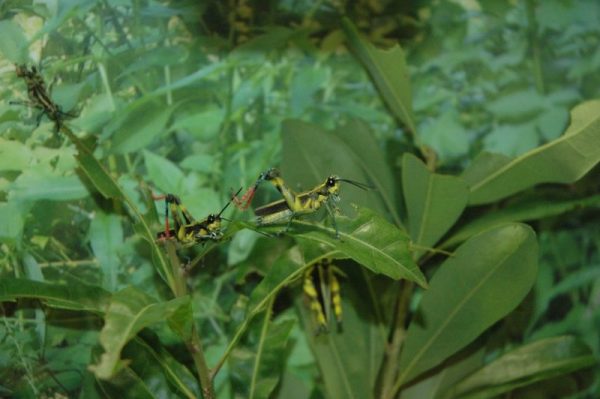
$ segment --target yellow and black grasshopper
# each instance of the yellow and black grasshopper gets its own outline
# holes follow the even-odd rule
[[[205,243],[209,241],[219,241],[223,236],[223,232],[221,228],[221,223],[224,218],[221,216],[231,203],[232,199],[224,206],[218,214],[210,214],[204,220],[197,221],[182,204],[180,198],[170,193],[163,196],[154,196],[155,201],[165,199],[165,230],[156,234],[159,240],[174,238],[185,247],[191,246],[200,243]],[[169,208],[173,217],[174,224],[174,228],[170,228],[169,221]],[[241,191],[241,189],[235,195]]]
[[[29,68],[25,65],[15,65],[15,70],[18,77],[23,78],[27,86],[28,101],[12,101],[9,103],[29,106],[41,111],[37,118],[37,124],[38,126],[44,114],[55,123],[55,128],[57,132],[61,129],[62,123],[65,118],[72,118],[78,115],[68,112],[64,112],[61,107],[52,100],[50,96],[44,80],[35,66]]]
[[[247,191],[241,199],[234,196],[233,200],[238,208],[243,209],[247,208],[261,182],[266,181],[271,182],[284,198],[255,209],[257,217],[257,224],[262,225],[278,223],[287,220],[286,232],[288,230],[292,220],[299,215],[314,213],[324,205],[332,219],[332,223],[336,231],[335,236],[339,239],[339,232],[334,214],[339,211],[334,203],[340,200],[339,194],[341,182],[346,182],[364,190],[372,189],[368,185],[333,175],[328,177],[324,182],[311,190],[297,194],[286,185],[277,169],[272,168],[265,172],[261,173],[254,185]]]
[[[342,308],[339,282],[335,273],[341,273],[333,264],[331,259],[324,259],[310,267],[305,273],[303,279],[303,290],[309,301],[311,310],[318,326],[316,332],[318,334],[322,332],[329,332],[329,322],[331,319],[331,312],[332,310],[336,320],[338,332],[342,331]]]

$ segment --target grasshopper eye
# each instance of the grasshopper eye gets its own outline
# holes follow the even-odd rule
[[[329,177],[327,180],[327,186],[332,187],[336,185],[336,178],[334,177]]]

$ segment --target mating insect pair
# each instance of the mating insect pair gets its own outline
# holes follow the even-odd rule
[[[260,184],[265,181],[271,182],[284,198],[255,209],[258,225],[274,224],[287,221],[286,227],[284,231],[288,230],[293,219],[298,216],[317,212],[324,205],[332,220],[336,238],[340,237],[335,215],[339,211],[335,203],[341,199],[339,195],[341,182],[346,182],[364,190],[373,189],[368,185],[333,175],[328,177],[323,183],[312,189],[301,193],[296,193],[286,185],[277,169],[272,168],[260,174],[257,180],[240,199],[234,195],[233,200],[237,207],[243,210],[248,208]]]
[[[27,87],[28,101],[10,101],[10,104],[26,105],[41,111],[37,118],[37,125],[41,123],[41,118],[45,115],[55,123],[55,131],[60,131],[64,119],[76,117],[78,114],[63,111],[61,107],[52,100],[43,78],[35,66],[29,68],[25,65],[15,65],[15,69],[16,75],[25,81]]]

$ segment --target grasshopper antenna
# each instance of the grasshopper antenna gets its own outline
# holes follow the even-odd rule
[[[221,217],[221,215],[228,207],[232,202],[234,197],[235,197],[242,191],[242,187],[240,187],[238,191],[234,194],[233,195],[231,198],[223,208],[218,214],[217,217]]]
[[[371,190],[373,190],[375,187],[372,186],[367,184],[355,181],[348,179],[339,178],[336,180],[348,183],[354,185],[354,186],[366,191]]]

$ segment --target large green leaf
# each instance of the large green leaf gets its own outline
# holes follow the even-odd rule
[[[387,203],[391,206],[389,196],[393,194],[390,190],[389,184],[384,183],[385,177],[378,178],[375,182],[371,180],[380,170],[359,159],[356,148],[361,146],[356,136],[361,133],[344,136],[340,133],[333,134],[316,125],[296,120],[287,120],[283,122],[282,135],[282,173],[288,185],[294,190],[305,189],[310,189],[323,182],[328,176],[333,175],[365,183],[375,184],[377,188],[384,190],[380,195],[388,197]],[[381,213],[385,213],[385,207],[376,191],[365,191],[346,183],[342,183],[340,209],[344,212],[352,212],[351,204],[368,207]],[[377,157],[380,154],[367,154],[365,149],[364,158]],[[361,141],[369,141],[368,138]]]
[[[541,340],[524,345],[508,352],[467,377],[457,384],[446,397],[477,398],[485,398],[494,397],[517,388],[584,368],[590,367],[596,363],[595,357],[589,348],[577,338],[570,336],[560,336]]]
[[[365,208],[359,208],[356,218],[336,217],[340,238],[336,238],[334,228],[299,220],[293,220],[291,233],[295,236],[312,241],[318,244],[322,244],[347,256],[378,274],[383,274],[394,279],[404,278],[415,282],[423,287],[427,287],[426,279],[414,261],[410,249],[410,240],[407,233],[388,222],[380,216]]]
[[[439,239],[456,221],[467,204],[468,198],[468,188],[462,179],[452,176],[445,176],[431,173],[423,163],[413,155],[406,153],[403,159],[402,176],[403,189],[409,218],[409,229],[412,240],[419,245],[429,247],[434,245]]]
[[[421,316],[413,320],[409,327],[399,362],[400,375],[395,385],[396,392],[403,383],[434,367],[469,343],[495,322],[503,317],[516,307],[531,288],[535,280],[537,271],[537,244],[533,230],[526,225],[512,224],[492,229],[473,237],[458,248],[454,255],[443,263],[430,282],[430,289],[424,293],[417,313]]]
[[[571,123],[563,136],[542,146],[513,159],[483,158],[473,164],[463,175],[470,187],[470,204],[475,205],[489,203],[503,198],[540,183],[573,183],[583,176],[600,161],[600,100],[592,100],[576,106],[571,112]],[[469,170],[469,169],[484,169],[486,173]]]
[[[600,206],[600,195],[596,195],[591,197],[580,199],[560,201],[543,199],[524,202],[510,205],[505,208],[489,212],[462,227],[447,240],[440,245],[444,248],[451,247],[463,241],[473,235],[497,225],[504,223],[536,220],[558,215],[575,210],[589,207],[596,208]]]
[[[3,277],[0,281],[0,301],[10,301],[22,298],[33,298],[46,302],[48,306],[58,308],[71,310],[90,311],[96,313],[102,313],[106,310],[110,297],[110,293],[97,286],[86,285],[82,283],[74,284],[65,284],[49,283],[25,279],[19,279],[7,277]]]
[[[350,20],[343,17],[342,25],[350,47],[369,73],[385,102],[396,117],[405,124],[411,133],[415,133],[415,123],[412,108],[411,86],[404,53],[401,47],[397,44],[389,50],[379,50],[369,42],[362,38]]]
[[[114,294],[106,312],[105,323],[100,335],[100,342],[105,351],[101,356],[98,364],[89,367],[99,379],[109,379],[126,365],[127,361],[120,359],[121,350],[129,340],[145,327],[165,321],[180,308],[188,305],[190,299],[186,296],[169,301],[160,303],[136,288],[129,287]]]

